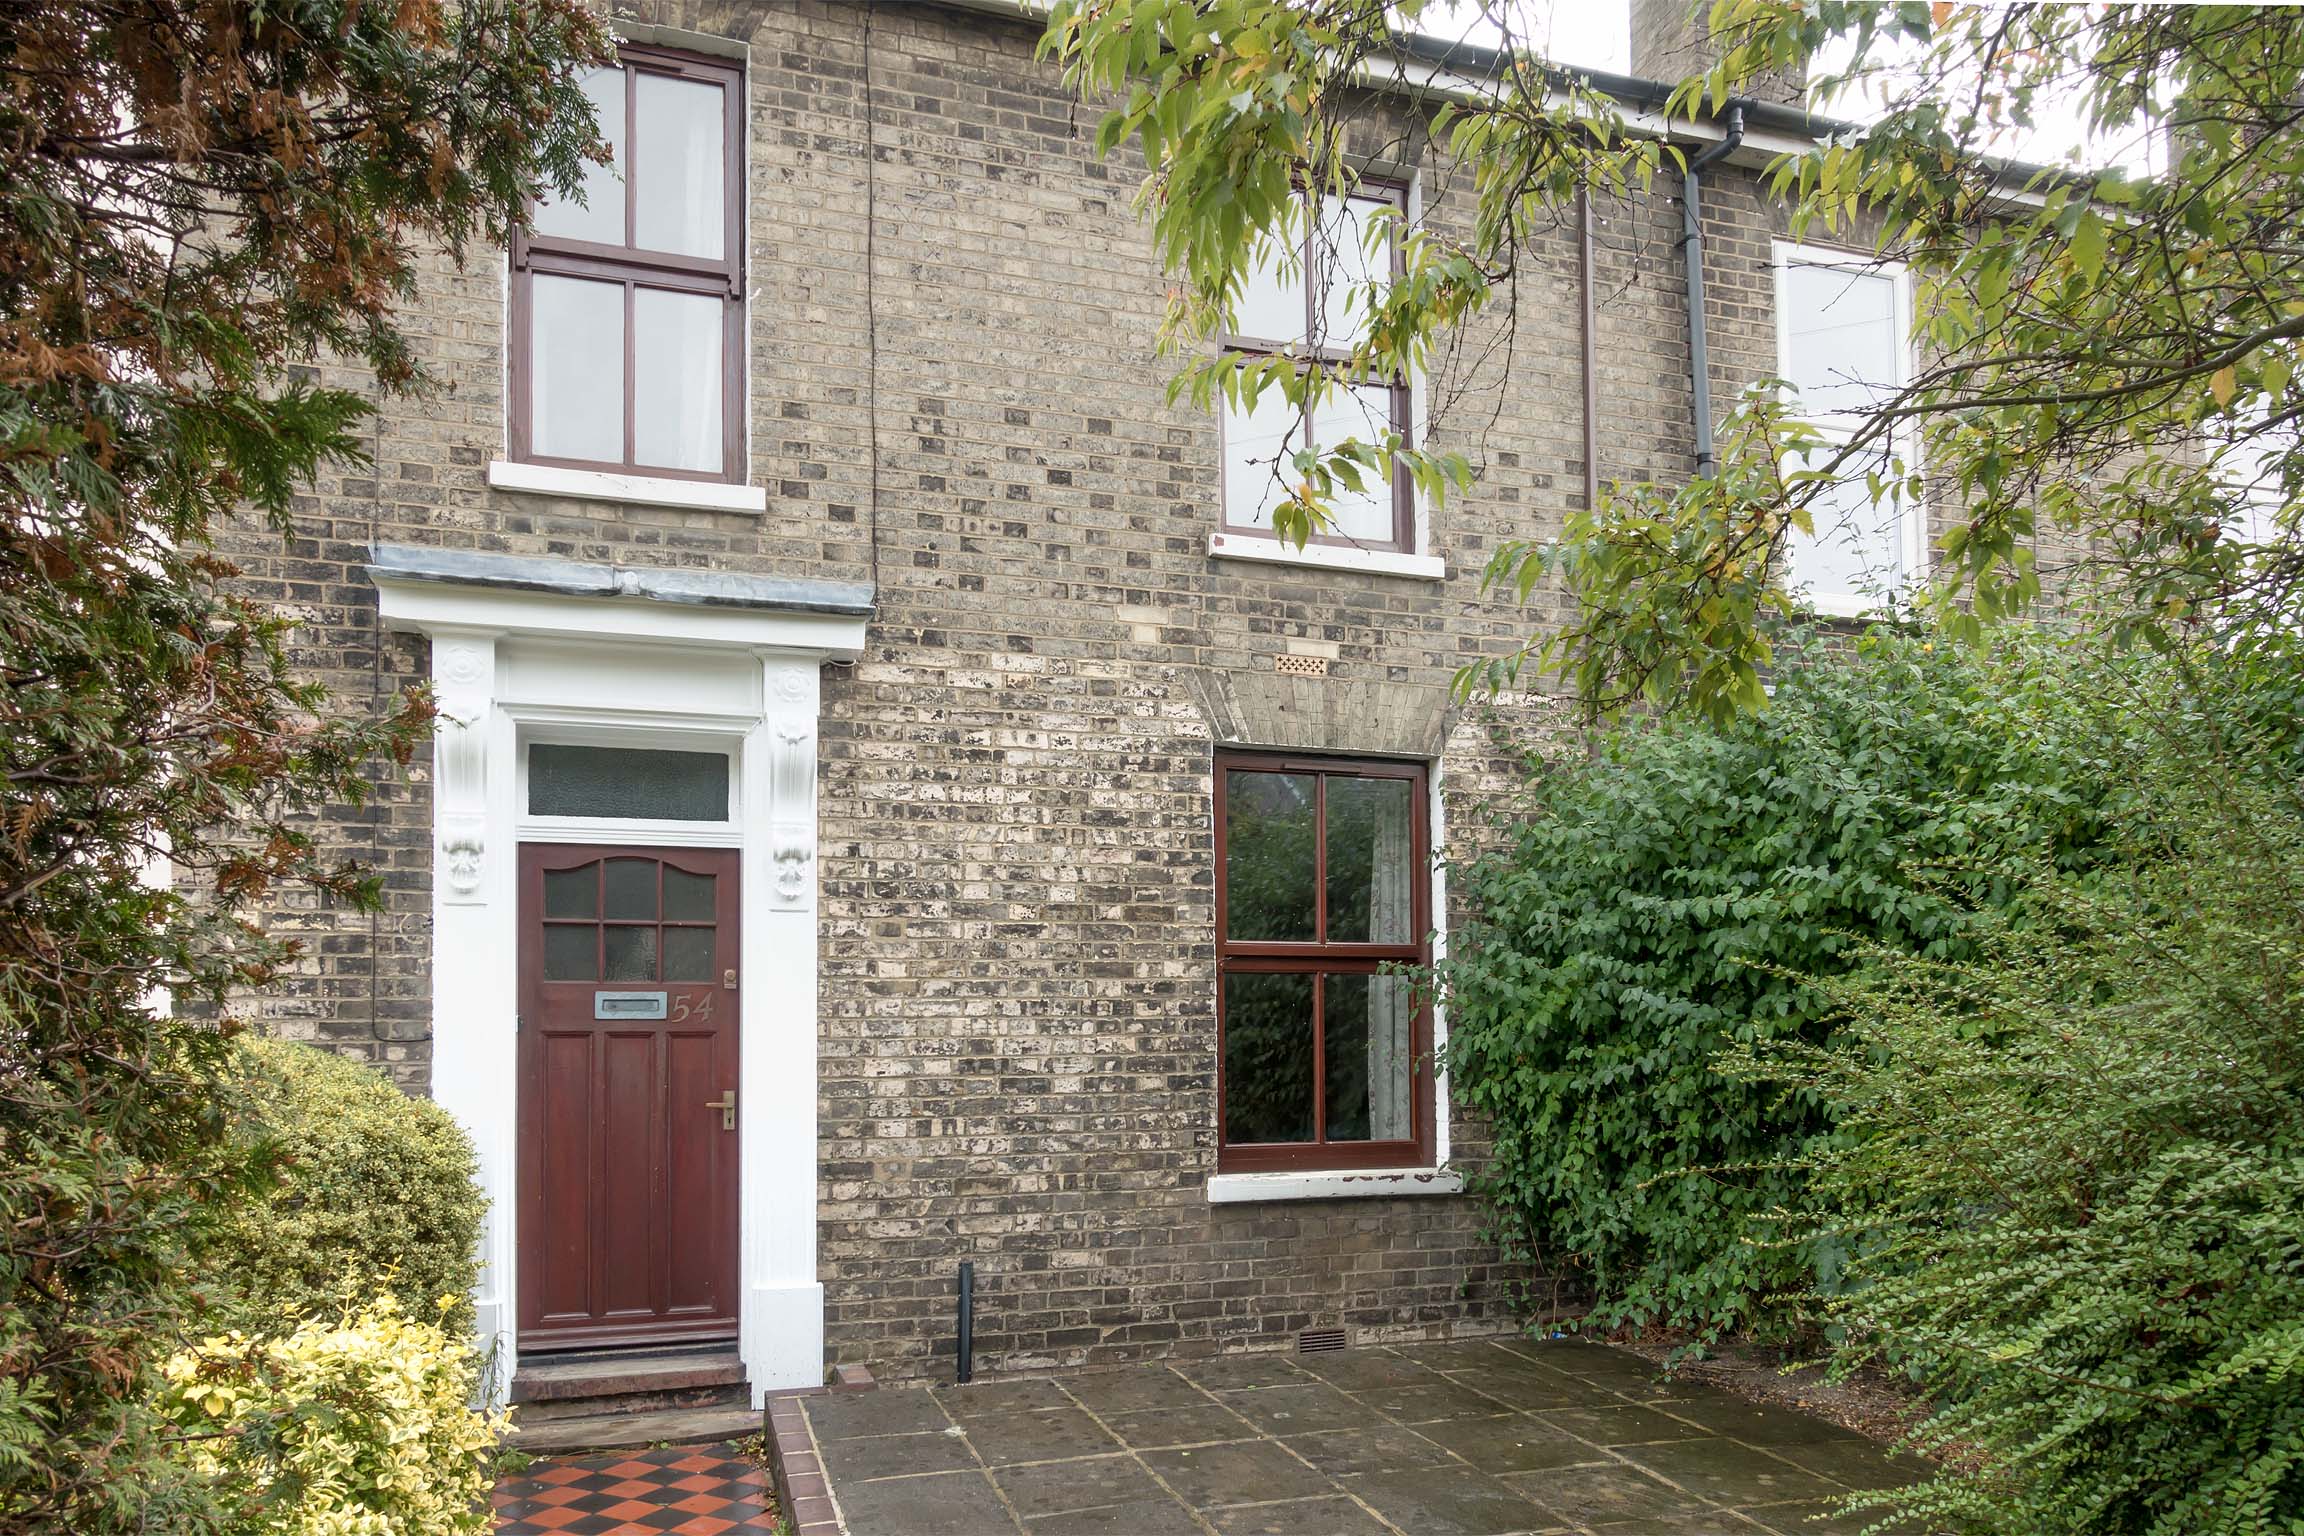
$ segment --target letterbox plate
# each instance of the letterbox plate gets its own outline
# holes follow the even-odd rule
[[[594,997],[594,1018],[600,1020],[626,1020],[666,1019],[668,1015],[667,991],[596,991]]]

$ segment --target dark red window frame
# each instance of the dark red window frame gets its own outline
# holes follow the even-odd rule
[[[516,462],[656,477],[739,483],[745,479],[744,360],[744,127],[742,66],[732,61],[660,48],[629,45],[620,50],[625,96],[626,151],[616,169],[625,179],[625,241],[617,245],[515,231],[511,251],[509,451]],[[587,460],[538,454],[532,448],[533,276],[539,273],[617,282],[625,289],[623,459]],[[723,87],[723,251],[718,261],[643,248],[632,243],[639,201],[629,149],[636,126],[636,81],[643,72],[709,82]],[[719,296],[722,301],[722,466],[702,471],[635,462],[633,306],[636,288]]]
[[[1220,342],[1227,355],[1246,359],[1284,353],[1306,360],[1337,364],[1350,360],[1351,348],[1330,345],[1323,336],[1314,345],[1323,317],[1324,288],[1314,280],[1321,270],[1317,252],[1318,218],[1308,216],[1300,255],[1305,271],[1306,342],[1225,333]],[[1359,540],[1315,529],[1308,542],[1321,546],[1415,553],[1415,506],[1413,478],[1396,464],[1393,476],[1393,532],[1389,541]],[[1415,438],[1413,391],[1405,378],[1394,380],[1390,387],[1390,427],[1399,435],[1403,451],[1413,449]],[[1405,216],[1408,190],[1405,183],[1370,179],[1351,188],[1348,196],[1388,202]],[[1219,525],[1226,534],[1273,539],[1271,529],[1230,522],[1230,496],[1220,484]],[[1392,273],[1396,279],[1402,271],[1397,229],[1390,239]],[[1227,449],[1220,473],[1228,477],[1233,471]],[[1264,466],[1257,472],[1270,475],[1273,468]]]
[[[1431,1166],[1435,1156],[1435,1106],[1430,1007],[1418,1006],[1412,1020],[1409,1091],[1413,1134],[1405,1140],[1232,1144],[1227,1139],[1224,1026],[1225,976],[1246,972],[1309,974],[1314,977],[1311,1079],[1317,1139],[1325,1131],[1323,975],[1378,975],[1389,965],[1429,965],[1431,927],[1428,768],[1420,763],[1269,752],[1219,751],[1215,759],[1215,804],[1218,1063],[1217,1127],[1219,1172],[1320,1171]],[[1315,942],[1236,940],[1228,937],[1228,779],[1235,771],[1316,775],[1317,808],[1314,835]],[[1326,783],[1336,777],[1400,779],[1412,783],[1409,889],[1412,943],[1327,943]]]

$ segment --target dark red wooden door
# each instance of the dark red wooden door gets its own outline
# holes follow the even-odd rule
[[[525,845],[520,859],[519,1210],[519,1342],[524,1351],[734,1336],[737,1318],[737,1050],[738,862],[734,850]]]

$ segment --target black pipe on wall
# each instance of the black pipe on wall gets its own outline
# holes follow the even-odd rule
[[[974,1274],[972,1261],[962,1261],[958,1269],[956,1360],[956,1383],[965,1385],[972,1380]]]
[[[1703,273],[1704,247],[1701,225],[1701,184],[1703,171],[1740,147],[1745,131],[1745,103],[1731,101],[1728,105],[1724,136],[1687,162],[1684,173],[1683,238],[1690,339],[1697,474],[1700,479],[1712,475],[1716,462],[1709,376]]]

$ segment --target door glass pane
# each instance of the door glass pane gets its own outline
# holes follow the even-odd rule
[[[599,872],[597,862],[569,870],[546,871],[544,875],[544,900],[545,916],[553,918],[593,918],[598,916],[597,891]]]
[[[666,865],[663,871],[664,918],[674,921],[713,921],[716,916],[716,877],[709,874],[694,874]]]
[[[1411,902],[1413,885],[1412,784],[1408,780],[1330,776],[1326,788],[1328,942],[1415,943]]]
[[[600,137],[613,149],[612,163],[604,166],[586,162],[583,168],[582,201],[545,196],[535,207],[531,227],[539,235],[621,245],[625,242],[625,190],[622,176],[629,161],[625,114],[625,82],[621,68],[609,67],[593,71],[580,83],[595,112]]]
[[[1307,974],[1231,973],[1223,977],[1223,1083],[1225,1138],[1231,1144],[1307,1142],[1313,1139],[1311,1011],[1314,978]]]
[[[713,979],[716,932],[712,927],[672,928],[663,929],[664,979],[668,981],[706,982]]]
[[[633,158],[636,189],[634,242],[638,247],[716,260],[724,254],[725,179],[724,94],[721,86],[642,71],[635,82],[636,127]]]
[[[723,754],[656,750],[537,744],[528,749],[528,808],[531,815],[689,821],[725,821],[729,819],[729,759]]]
[[[611,981],[657,980],[657,929],[651,926],[611,926],[604,928],[604,979]]]
[[[1414,1000],[1410,977],[1330,974],[1324,979],[1323,1005],[1326,1141],[1408,1140],[1414,1134],[1410,1090],[1413,1041]]]
[[[1284,345],[1302,341],[1306,328],[1305,274],[1302,269],[1303,230],[1300,219],[1286,230],[1277,230],[1251,254],[1250,265],[1234,305],[1231,333],[1245,339]]]
[[[1310,941],[1316,938],[1314,777],[1310,775],[1234,771],[1226,775],[1226,836],[1225,859],[1226,937],[1238,940]]]
[[[657,872],[660,866],[654,859],[621,858],[608,860],[605,867],[605,915],[612,919],[654,920],[658,916],[657,895]]]
[[[1277,387],[1268,388],[1250,409],[1237,409],[1228,402],[1222,407],[1224,521],[1230,527],[1269,529],[1272,511],[1284,497],[1285,488],[1296,476],[1287,459],[1304,446],[1300,412],[1285,399]]]
[[[589,924],[577,925],[547,925],[544,930],[544,977],[548,980],[592,980],[597,978],[597,929]]]
[[[542,456],[621,463],[624,458],[623,421],[624,386],[623,353],[624,286],[539,273],[531,276],[531,433],[534,451]]]
[[[1315,409],[1313,439],[1324,450],[1352,439],[1371,447],[1380,447],[1392,430],[1393,389],[1386,384],[1365,384],[1334,390]],[[1355,491],[1339,480],[1329,499],[1330,534],[1367,544],[1390,544],[1396,539],[1395,489],[1389,473],[1362,471],[1362,488]]]
[[[642,466],[708,471],[722,469],[723,388],[722,347],[724,305],[716,296],[640,288],[634,291],[635,462]]]

